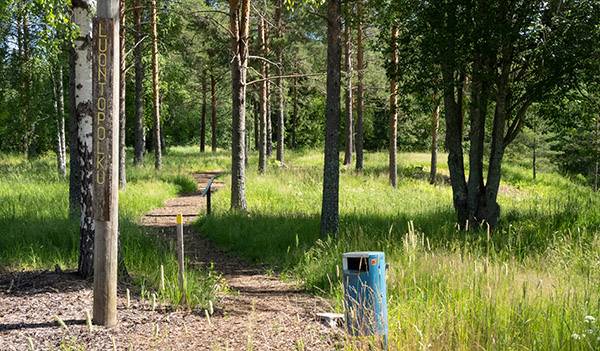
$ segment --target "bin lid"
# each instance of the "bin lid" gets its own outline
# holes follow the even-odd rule
[[[361,251],[357,252],[353,252],[343,253],[342,257],[344,258],[355,257],[368,257],[372,255],[376,255],[383,254],[383,252],[373,251]]]

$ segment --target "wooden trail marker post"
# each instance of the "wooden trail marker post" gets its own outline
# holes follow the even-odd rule
[[[92,67],[93,97],[93,199],[93,209],[95,224],[94,255],[94,283],[93,316],[94,323],[106,326],[111,326],[117,323],[116,305],[117,299],[118,229],[118,178],[119,102],[119,0],[99,0],[97,4],[97,17],[93,21],[93,63]]]
[[[186,295],[184,283],[184,252],[183,229],[183,219],[181,214],[177,214],[177,251],[178,255],[179,275],[179,283],[182,293],[182,297],[179,304],[185,304],[186,300]]]
[[[206,195],[207,201],[207,216],[211,214],[211,195],[212,189],[211,191],[211,186],[214,180],[214,176],[213,178],[212,176],[204,191],[201,196],[201,197],[205,197]]]

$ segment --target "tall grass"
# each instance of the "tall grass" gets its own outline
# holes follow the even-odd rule
[[[76,269],[79,249],[79,219],[68,219],[68,179],[58,178],[55,166],[55,159],[51,154],[29,162],[21,155],[0,154],[0,269],[52,269],[56,263],[67,269]],[[159,293],[164,300],[178,302],[181,293],[177,287],[177,262],[174,247],[159,239],[156,232],[135,224],[149,210],[162,206],[163,201],[182,193],[196,190],[196,184],[191,173],[214,168],[215,163],[224,164],[228,159],[226,153],[202,156],[192,148],[177,148],[169,151],[163,160],[163,172],[154,171],[152,155],[147,156],[143,167],[127,167],[127,189],[119,191],[119,212],[122,249],[121,254],[129,272],[144,290],[156,289],[160,281],[160,265],[164,266],[168,290]],[[191,294],[186,301],[191,308],[197,305],[207,306],[209,300],[214,299],[214,288],[217,278],[213,272],[200,272],[187,269],[186,283]],[[133,161],[128,158],[128,166]]]
[[[403,154],[399,157],[401,178],[396,192],[388,185],[385,153],[366,154],[364,172],[359,174],[342,166],[340,182],[340,231],[336,238],[319,238],[319,225],[322,179],[322,156],[314,152],[287,153],[289,168],[271,166],[265,175],[256,174],[256,165],[251,158],[247,181],[247,197],[250,214],[229,212],[230,189],[226,188],[215,195],[213,205],[214,215],[197,223],[204,236],[252,261],[264,263],[300,280],[306,288],[328,295],[341,312],[341,256],[343,252],[369,250],[384,251],[391,268],[388,285],[390,336],[390,348],[396,350],[430,349],[435,350],[593,350],[600,347],[600,334],[591,317],[600,317],[600,235],[600,196],[556,174],[540,174],[534,182],[530,170],[514,165],[505,165],[500,200],[502,211],[499,227],[491,232],[464,232],[456,229],[451,190],[447,185],[432,187],[426,180],[428,154]],[[347,350],[357,347],[356,341],[348,340]],[[438,168],[447,175],[447,166],[441,163]]]

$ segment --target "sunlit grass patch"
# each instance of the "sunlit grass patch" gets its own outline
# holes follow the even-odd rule
[[[255,262],[265,263],[299,279],[307,289],[328,295],[341,313],[341,256],[344,252],[368,250],[384,251],[391,268],[388,286],[390,337],[390,350],[545,349],[594,350],[596,344],[586,330],[585,316],[600,316],[600,243],[600,197],[584,186],[576,184],[557,174],[538,174],[538,180],[533,180],[531,170],[506,164],[499,201],[502,209],[499,227],[488,235],[485,230],[465,233],[456,229],[451,189],[446,182],[434,187],[428,184],[429,154],[402,154],[398,157],[400,178],[397,192],[388,185],[387,158],[386,153],[366,153],[365,170],[359,174],[353,167],[340,166],[340,230],[336,238],[320,238],[319,231],[322,182],[322,155],[313,151],[286,154],[288,168],[269,167],[266,175],[258,175],[251,159],[246,188],[249,212],[243,214],[229,211],[230,188],[226,187],[214,196],[213,216],[198,221],[203,234],[219,244]],[[441,175],[447,177],[446,156],[440,155],[438,168]],[[355,340],[348,340],[345,349],[351,350],[361,346]]]

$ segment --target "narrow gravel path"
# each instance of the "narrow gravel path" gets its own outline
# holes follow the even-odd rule
[[[139,288],[120,282],[118,296],[118,324],[113,327],[94,327],[90,333],[85,324],[85,310],[92,310],[93,299],[92,282],[78,277],[73,272],[49,271],[0,272],[0,351],[17,350],[30,350],[29,342],[33,344],[35,350],[114,350],[186,350],[332,350],[343,337],[341,330],[327,327],[314,319],[315,312],[330,310],[326,301],[297,290],[295,285],[265,274],[241,260],[226,253],[200,237],[191,224],[199,213],[204,213],[205,201],[200,195],[211,176],[216,176],[219,172],[205,172],[194,175],[200,190],[191,194],[182,195],[165,202],[165,207],[151,211],[141,221],[142,225],[155,228],[170,240],[174,239],[176,213],[183,213],[186,252],[192,263],[205,267],[213,263],[215,272],[220,272],[231,292],[222,294],[209,324],[203,310],[185,311],[173,311],[168,307],[159,305],[153,310],[149,301],[141,297]],[[126,287],[131,290],[131,304],[127,308]],[[68,330],[57,324],[55,317],[59,317],[68,326]],[[225,185],[216,181],[215,190]]]
[[[216,177],[221,171],[194,173],[199,190],[194,193],[180,196],[165,202],[165,207],[151,211],[142,221],[145,225],[157,226],[170,240],[175,240],[175,216],[180,212],[184,217],[184,242],[186,254],[193,263],[207,268],[212,264],[216,272],[221,273],[222,277],[232,293],[222,295],[218,310],[212,321],[212,327],[202,331],[203,338],[211,339],[211,345],[234,350],[246,350],[251,343],[254,350],[290,350],[294,349],[315,350],[328,350],[334,348],[333,343],[340,337],[339,330],[332,329],[315,320],[315,312],[329,312],[330,308],[326,300],[299,291],[295,285],[264,273],[240,259],[230,255],[199,235],[191,224],[196,220],[198,214],[205,215],[206,200],[200,196],[212,176]],[[216,191],[225,185],[221,182],[215,180],[212,189]]]

